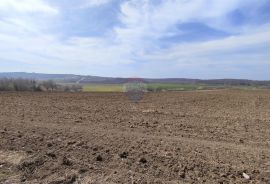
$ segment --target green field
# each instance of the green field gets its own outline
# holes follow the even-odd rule
[[[191,84],[176,84],[158,83],[149,83],[146,85],[147,91],[181,91],[194,90],[198,90],[211,89],[211,87],[205,85]],[[83,91],[86,92],[123,92],[124,90],[123,85],[121,84],[88,84],[83,86]]]
[[[206,85],[194,84],[175,84],[159,83],[149,83],[151,84],[147,84],[147,90],[150,91],[171,91],[173,90],[178,91],[195,90],[202,90],[207,88],[207,86]]]

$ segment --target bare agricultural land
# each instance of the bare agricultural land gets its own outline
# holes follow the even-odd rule
[[[141,184],[146,183],[155,184],[224,183],[251,183],[270,184],[270,90],[218,90],[216,91],[203,91],[147,93],[139,103],[131,103],[123,93],[51,93],[47,92],[35,93],[26,92],[22,93],[0,93],[0,183],[33,183],[56,184],[60,183],[105,184]]]

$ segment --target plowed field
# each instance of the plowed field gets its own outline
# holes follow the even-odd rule
[[[231,90],[219,90],[221,91],[178,92],[147,93],[139,103],[130,102],[124,94],[118,93],[0,93],[0,183],[12,184],[16,183],[73,184],[114,184],[118,183],[129,184],[149,184],[230,183],[255,183],[270,184],[270,91],[264,90],[251,91]]]

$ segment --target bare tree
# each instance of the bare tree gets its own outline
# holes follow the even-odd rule
[[[52,80],[47,80],[49,81],[44,81],[41,85],[46,88],[47,92],[49,90],[53,91],[57,89],[57,84]]]
[[[32,80],[22,79],[12,79],[2,78],[4,79],[0,79],[0,91],[36,91],[38,88],[36,81]]]

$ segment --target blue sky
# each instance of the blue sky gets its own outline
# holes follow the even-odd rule
[[[67,73],[105,76],[142,77],[179,77],[208,79],[213,78],[240,78],[266,80],[270,80],[270,0],[124,0],[14,0],[0,0],[0,72],[18,72]]]

